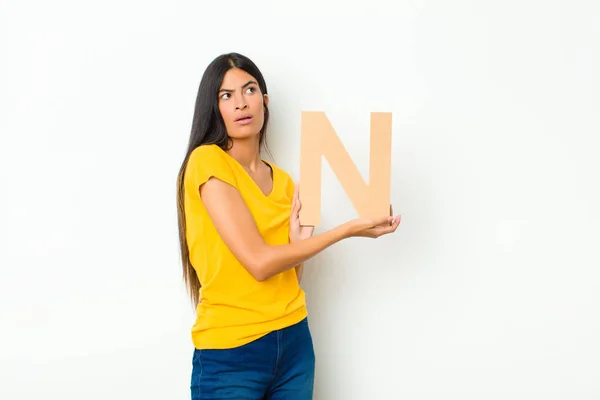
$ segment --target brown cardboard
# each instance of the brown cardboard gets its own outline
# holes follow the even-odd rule
[[[315,226],[320,223],[322,160],[325,157],[360,217],[368,217],[377,218],[389,215],[390,209],[391,175],[391,147],[392,113],[371,112],[370,141],[370,156],[369,183],[365,182],[325,114],[321,112],[302,112],[301,131],[300,199],[302,204],[300,219],[301,224]]]

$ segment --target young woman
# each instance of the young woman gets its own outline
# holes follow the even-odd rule
[[[314,227],[302,226],[299,220],[300,203],[297,187],[288,173],[261,158],[269,115],[267,86],[261,73],[252,61],[237,53],[219,55],[207,68],[200,83],[187,153],[178,177],[178,205],[179,231],[184,277],[198,316],[192,330],[192,340],[195,347],[192,364],[191,399],[268,399],[307,400],[312,398],[315,362],[304,293],[300,286],[302,263],[342,239],[359,236],[375,238],[395,231],[400,223],[399,217],[383,216],[377,219],[357,218],[318,235],[313,235]]]

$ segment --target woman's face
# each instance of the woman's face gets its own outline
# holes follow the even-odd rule
[[[243,139],[255,136],[258,137],[259,133],[263,126],[264,121],[265,107],[268,103],[268,94],[262,94],[255,78],[246,72],[237,68],[233,68],[226,73],[220,88],[218,102],[220,112],[224,121],[227,132],[230,137],[234,139]]]

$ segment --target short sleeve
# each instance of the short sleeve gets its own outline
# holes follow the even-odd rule
[[[206,182],[212,177],[214,177],[231,185],[237,188],[237,182],[232,169],[225,159],[224,151],[214,145],[202,145],[193,150],[188,160],[185,176],[185,183],[186,189],[197,192],[199,187]]]

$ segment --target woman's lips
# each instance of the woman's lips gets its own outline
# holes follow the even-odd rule
[[[236,120],[236,123],[243,125],[246,125],[251,123],[253,119],[252,117],[243,117],[243,118]]]

